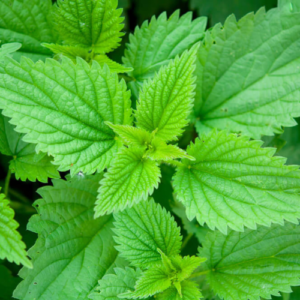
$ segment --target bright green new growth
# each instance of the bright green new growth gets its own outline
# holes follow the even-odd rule
[[[135,115],[137,122],[137,127],[142,128],[150,132],[155,132],[155,136],[167,141],[172,141],[177,140],[182,133],[184,128],[188,123],[187,118],[191,111],[193,104],[195,77],[194,79],[195,62],[198,45],[194,45],[190,51],[184,52],[181,57],[177,57],[166,67],[162,67],[157,75],[153,79],[146,82],[143,86]]]
[[[27,254],[25,250],[25,244],[21,241],[21,236],[16,229],[20,226],[14,219],[14,212],[9,206],[9,201],[5,199],[5,195],[0,193],[0,259],[8,259],[8,261],[13,262],[17,264],[22,264],[28,268],[32,268],[32,262],[27,258]]]
[[[109,165],[118,148],[113,132],[104,122],[109,121],[115,124],[131,124],[130,94],[126,89],[126,85],[124,81],[119,82],[116,74],[111,74],[107,67],[102,68],[95,62],[90,66],[80,58],[75,66],[69,59],[64,58],[61,64],[49,58],[45,63],[39,62],[35,64],[30,59],[23,59],[20,64],[10,59],[0,62],[0,106],[6,116],[12,118],[11,123],[17,125],[16,130],[26,134],[23,139],[27,142],[37,144],[37,151],[47,152],[54,157],[54,163],[58,165],[60,171],[71,170],[72,175],[79,172],[91,173],[102,170]]]
[[[26,143],[21,139],[25,136],[16,132],[11,124],[9,124],[8,119],[0,114],[0,152],[3,154],[11,157],[11,160],[9,162],[9,168],[11,172],[15,174],[16,179],[20,179],[24,182],[27,178],[31,181],[35,181],[37,180],[41,182],[47,183],[48,178],[59,178],[60,176],[55,165],[52,164],[52,158],[43,153],[36,154],[35,149],[35,145]]]
[[[144,152],[143,149],[137,148],[123,148],[120,153],[117,154],[112,166],[104,176],[104,178],[100,183],[101,185],[98,191],[99,193],[95,209],[95,217],[123,210],[127,207],[131,207],[138,202],[148,199],[148,196],[152,194],[155,188],[157,188],[160,180],[161,174],[158,163],[143,156]]]
[[[222,130],[227,129],[233,132],[241,132],[253,138],[260,139],[262,135],[273,135],[273,133],[282,133],[282,126],[292,126],[296,125],[293,117],[300,116],[300,105],[299,101],[300,89],[300,73],[298,67],[300,60],[299,44],[300,40],[300,14],[293,11],[274,9],[266,13],[264,9],[260,9],[256,14],[250,13],[237,22],[233,15],[228,18],[223,26],[219,23],[211,30],[206,32],[205,38],[198,52],[197,69],[196,68],[197,82],[195,105],[195,115],[198,120],[196,124],[197,130],[201,134],[215,128]]]
[[[178,167],[174,179],[174,188],[179,200],[187,207],[186,213],[190,220],[196,217],[201,226],[205,223],[212,229],[217,228],[225,234],[228,226],[235,230],[242,231],[244,226],[255,229],[257,224],[270,226],[271,222],[284,225],[284,219],[297,224],[300,217],[300,211],[299,207],[300,173],[297,166],[284,166],[286,159],[281,157],[272,157],[276,149],[272,148],[261,148],[262,141],[249,141],[247,137],[239,137],[233,134],[213,130],[209,133],[196,140],[195,144],[191,144],[187,151],[189,155],[196,157],[195,161],[183,160],[183,166]]]
[[[115,227],[114,231],[116,235],[115,240],[118,245],[116,249],[120,252],[120,256],[131,262],[132,265],[136,267],[145,268],[151,267],[161,261],[161,257],[157,249],[159,249],[168,256],[174,256],[180,253],[181,243],[180,229],[177,225],[173,217],[163,208],[151,199],[148,201],[143,201],[129,209],[114,214],[115,222]]]
[[[99,282],[99,286],[95,290],[95,292],[90,295],[89,298],[95,300],[106,300],[108,299],[113,300],[117,300],[121,299],[117,296],[126,292],[131,289],[134,289],[136,282],[142,273],[139,269],[135,270],[131,268],[126,267],[125,269],[117,268],[114,269],[115,274],[105,275]]]
[[[17,52],[13,54],[14,59],[20,60],[21,56],[26,56],[35,61],[40,59],[45,60],[45,58],[51,56],[51,51],[41,46],[41,42],[51,43],[56,42],[56,36],[53,29],[53,22],[50,16],[52,9],[52,0],[0,0],[0,39],[2,43],[18,42],[22,44],[22,48]]]
[[[227,300],[258,300],[262,297],[268,299],[273,295],[279,296],[278,291],[289,293],[291,292],[290,286],[299,285],[300,269],[300,229],[299,225],[285,224],[285,226],[273,225],[271,228],[259,227],[257,231],[252,231],[247,229],[242,233],[231,231],[226,236],[217,231],[209,233],[200,252],[200,256],[209,258],[203,266],[203,272],[207,271],[207,279],[216,294]]]
[[[102,175],[98,174],[91,176],[76,176],[68,181],[60,180],[53,180],[53,186],[42,187],[38,192],[43,197],[34,204],[39,213],[31,218],[28,226],[30,230],[40,234],[36,243],[28,252],[32,259],[34,268],[30,270],[23,268],[19,275],[24,279],[14,292],[14,298],[25,300],[44,300],[48,299],[55,300],[61,299],[76,300],[85,300],[102,276],[109,273],[117,266],[123,266],[117,258],[118,254],[114,247],[112,228],[113,216],[107,216],[94,220],[93,215],[93,209],[96,198],[99,181]],[[76,289],[75,286],[80,287],[80,295]]]

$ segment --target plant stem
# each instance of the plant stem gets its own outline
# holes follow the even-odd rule
[[[4,193],[6,197],[8,196],[9,188],[10,181],[11,177],[11,171],[9,168],[7,175],[5,179],[4,189]]]
[[[22,195],[22,194],[17,191],[13,189],[10,189],[9,191],[11,195],[18,199],[19,200],[24,203],[28,204],[32,205],[31,204],[30,200],[26,197]]]
[[[185,238],[183,241],[181,249],[182,251],[184,249],[190,240],[193,236],[192,232],[191,234],[190,232]]]
[[[289,300],[290,299],[290,295],[292,294],[289,293],[282,293],[283,300]]]
[[[202,276],[209,273],[210,271],[211,270],[207,270],[205,271],[192,274],[189,278],[194,278]]]

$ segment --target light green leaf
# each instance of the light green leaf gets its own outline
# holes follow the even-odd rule
[[[22,269],[19,275],[24,279],[14,292],[14,298],[25,300],[57,300],[61,299],[76,300],[86,300],[89,294],[104,275],[110,273],[118,263],[118,254],[114,247],[111,228],[113,220],[112,216],[107,216],[94,220],[93,215],[93,207],[96,199],[98,183],[102,175],[98,174],[93,176],[76,176],[68,181],[60,180],[53,180],[53,186],[47,186],[37,190],[43,198],[34,202],[39,214],[32,217],[28,226],[29,230],[39,233],[36,244],[28,251],[33,261],[34,269],[30,270]]]
[[[17,42],[22,44],[21,50],[13,54],[13,57],[18,60],[24,55],[35,61],[51,56],[51,51],[41,46],[42,42],[52,43],[56,41],[56,35],[53,29],[53,21],[51,18],[52,4],[52,0],[0,0],[0,39],[2,43],[6,43]]]
[[[124,125],[116,125],[109,122],[106,122],[107,125],[114,130],[115,133],[119,135],[125,145],[144,147],[151,143],[152,138],[151,133],[141,128],[137,128],[132,126]]]
[[[119,298],[124,299],[124,298],[135,299],[139,298],[140,299],[144,299],[154,295],[163,291],[170,287],[172,283],[172,281],[168,273],[163,266],[158,265],[155,267],[153,267],[146,271],[145,271],[137,282],[135,286],[135,290],[133,291],[127,292],[119,295]]]
[[[178,57],[167,66],[160,69],[159,73],[155,76],[153,80],[150,80],[143,85],[143,89],[140,94],[140,99],[137,108],[136,114],[137,126],[150,132],[154,131],[157,137],[167,141],[177,140],[177,137],[182,134],[184,128],[188,123],[187,119],[192,109],[194,93],[194,84],[195,80],[194,75],[196,54],[198,47],[198,43],[189,51],[184,52],[180,58]]]
[[[124,26],[122,23],[124,17],[119,17],[122,13],[122,9],[117,9],[118,1],[116,0],[58,0],[54,18],[56,22],[56,27],[62,39],[67,44],[89,49],[98,54],[102,54],[110,52],[119,46],[121,39],[121,37],[125,34],[121,32]]]
[[[219,24],[206,33],[203,43],[198,52],[197,69],[196,68],[197,82],[195,105],[195,114],[198,119],[196,126],[199,133],[201,134],[214,128],[227,129],[233,132],[241,132],[253,138],[259,138],[263,135],[271,135],[282,132],[282,126],[295,126],[294,118],[300,115],[300,74],[298,67],[300,60],[300,13],[291,13],[278,9],[271,10],[267,13],[262,9],[255,14],[250,13],[237,22],[233,15],[226,20],[224,27]]]
[[[66,171],[70,169],[72,174],[79,172],[90,173],[101,171],[109,165],[118,148],[113,131],[104,122],[109,121],[115,124],[131,124],[130,94],[126,89],[126,85],[124,81],[119,82],[117,74],[110,74],[108,67],[101,68],[98,63],[94,62],[91,67],[79,57],[75,66],[67,57],[61,63],[49,58],[46,63],[40,62],[35,64],[30,60],[24,58],[20,64],[10,59],[0,62],[0,108],[4,109],[3,114],[11,118],[11,123],[17,125],[16,130],[26,134],[23,140],[30,143],[37,143],[37,151],[47,152],[54,157],[54,163],[59,166],[59,171]]]
[[[139,148],[123,148],[114,161],[113,165],[109,169],[104,178],[100,183],[99,193],[96,204],[95,211],[95,217],[119,211],[132,206],[138,202],[147,200],[149,195],[153,194],[154,188],[158,187],[161,175],[158,163],[144,157],[144,150]]]
[[[192,21],[192,12],[188,13],[179,18],[179,9],[167,19],[166,13],[161,14],[158,18],[152,17],[151,22],[145,21],[140,28],[138,26],[135,30],[134,35],[130,35],[130,42],[127,47],[123,61],[126,66],[135,69],[129,74],[140,82],[148,78],[152,78],[161,66],[168,64],[170,60],[181,54],[197,42],[202,39],[206,25],[206,18],[204,17],[196,19]]]
[[[300,4],[298,0],[278,0],[278,5],[281,9],[285,9],[288,12],[299,12],[300,10]]]
[[[181,283],[182,295],[181,297],[175,287],[171,287],[163,292],[163,293],[157,295],[156,300],[198,300],[203,297],[196,283],[191,281],[184,281]]]
[[[5,199],[5,195],[0,193],[0,259],[6,259],[11,262],[15,262],[17,265],[22,264],[28,268],[32,268],[32,262],[27,258],[27,254],[25,250],[26,245],[21,241],[22,237],[16,229],[20,226],[14,219],[14,211],[9,206],[9,201]]]
[[[200,265],[202,263],[207,260],[205,259],[207,258],[201,258],[193,256],[186,256],[182,258],[181,256],[174,256],[176,257],[171,257],[170,260],[176,271],[177,272],[176,281],[181,282],[186,279],[188,279],[191,275]]]
[[[55,165],[52,164],[52,158],[43,153],[36,154],[35,150],[35,146],[33,144],[29,144],[25,143],[22,139],[24,135],[16,132],[13,126],[8,122],[8,118],[4,117],[0,112],[0,152],[5,155],[12,157],[9,163],[9,167],[13,174],[15,172],[16,179],[20,179],[23,181],[27,180],[34,181],[38,180],[46,183],[48,180],[48,178],[59,178],[60,176]]]
[[[128,72],[132,70],[131,68],[127,68],[116,62],[110,59],[107,55],[103,54],[96,55],[89,53],[91,52],[87,49],[82,48],[78,47],[61,45],[55,44],[42,44],[56,54],[55,59],[61,59],[63,55],[69,58],[75,63],[76,63],[76,57],[80,57],[85,60],[91,64],[93,60],[96,60],[100,65],[102,67],[106,64],[107,64],[111,72],[122,73]]]
[[[162,161],[160,160],[166,161],[175,159],[180,158],[186,158],[191,160],[195,160],[192,156],[188,155],[185,151],[174,145],[167,145],[162,139],[158,138],[154,138],[151,144],[151,148],[147,151],[147,157],[152,158],[150,159],[155,160]]]
[[[200,248],[200,256],[209,258],[204,265],[203,271],[208,271],[206,276],[207,280],[213,289],[222,299],[229,300],[259,300],[261,296],[270,300],[270,295],[279,295],[278,291],[290,293],[290,285],[299,285],[300,269],[300,225],[286,224],[285,226],[273,225],[269,228],[259,227],[257,231],[252,231],[248,229],[241,233],[230,231],[226,237],[219,232],[212,232],[208,234],[202,250]]]
[[[178,167],[174,179],[174,187],[179,199],[186,207],[187,216],[190,220],[195,217],[202,226],[205,221],[211,229],[217,228],[225,234],[228,226],[235,230],[242,231],[244,225],[254,230],[257,224],[270,226],[271,222],[282,224],[284,219],[297,224],[300,214],[299,204],[300,200],[299,192],[300,186],[300,173],[297,166],[288,166],[284,165],[286,159],[272,156],[277,149],[271,148],[261,148],[262,141],[248,141],[248,137],[240,137],[224,132],[211,131],[208,135],[204,135],[188,148],[187,152],[197,159],[193,162],[185,160],[182,167]]]
[[[158,251],[159,248],[164,254],[170,257],[179,254],[181,246],[181,242],[180,229],[177,225],[173,217],[163,208],[151,199],[148,201],[143,201],[129,209],[114,215],[116,222],[114,231],[116,234],[115,240],[118,245],[116,248],[120,253],[120,255],[130,262],[134,266],[144,269],[161,262],[161,257]]]
[[[90,295],[89,298],[95,300],[104,300],[108,299],[113,300],[117,300],[121,299],[117,296],[128,291],[129,290],[133,290],[137,280],[141,277],[142,273],[140,269],[136,270],[126,267],[125,269],[117,268],[114,269],[115,274],[110,274],[106,275],[99,281],[99,285],[96,289],[96,292]]]
[[[7,44],[2,44],[0,50],[0,59],[3,59],[4,57],[13,53],[22,47],[22,44],[18,43],[11,43]],[[0,4],[1,6],[1,2]]]

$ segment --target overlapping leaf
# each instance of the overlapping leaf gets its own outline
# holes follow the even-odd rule
[[[159,70],[161,66],[165,65],[172,59],[181,54],[187,49],[197,42],[202,39],[206,25],[206,17],[198,18],[192,21],[192,13],[188,13],[179,18],[179,11],[177,11],[167,19],[166,13],[161,14],[158,18],[153,17],[150,22],[146,21],[142,24],[141,28],[137,27],[133,35],[130,35],[130,42],[127,47],[123,61],[126,67],[130,67],[134,69],[129,75],[133,76],[137,81],[141,82],[146,79],[153,77],[155,73]]]
[[[56,41],[56,36],[53,30],[53,22],[51,18],[52,0],[0,0],[0,39],[2,43],[18,42],[22,44],[22,49],[13,55],[14,58],[19,60],[22,55],[29,57],[35,61],[41,59],[43,60],[47,57],[51,56],[51,51],[41,46],[42,42],[52,43]]]
[[[167,211],[157,204],[152,200],[142,202],[134,206],[130,209],[120,212],[114,215],[116,219],[114,232],[117,233],[115,239],[118,245],[117,249],[120,253],[120,255],[130,262],[134,266],[143,268],[143,269],[154,265],[161,261],[161,257],[157,249],[159,249],[168,256],[174,256],[180,253],[181,242],[180,231],[174,219]]]
[[[280,9],[272,9],[267,14],[263,8],[255,14],[250,13],[237,22],[234,16],[230,16],[226,21],[224,27],[219,24],[207,33],[198,53],[197,72],[197,84],[195,106],[195,114],[198,120],[196,125],[199,133],[208,132],[211,128],[226,129],[235,132],[241,132],[254,138],[259,138],[263,135],[271,135],[282,132],[282,126],[292,126],[296,124],[292,117],[300,116],[300,74],[298,68],[300,60],[300,54],[298,50],[300,45],[300,13],[292,12]]]
[[[18,43],[7,43],[9,44],[5,44],[1,45],[0,52],[0,59],[2,59],[6,56],[10,55],[16,51],[21,48],[22,44]],[[1,43],[1,39],[0,41]]]
[[[67,45],[78,46],[92,51],[93,52],[103,54],[107,53],[118,47],[122,36],[125,35],[121,31],[124,26],[122,22],[124,18],[120,17],[123,9],[117,9],[118,1],[116,0],[58,0],[54,18],[56,22],[56,27],[62,39]]]
[[[1,292],[0,296],[0,300],[4,300],[11,299],[13,292],[13,291],[18,283],[19,282],[19,278],[12,275],[12,274],[5,266],[0,263],[0,279],[1,277],[0,284],[0,288]]]
[[[262,141],[250,141],[246,138],[224,132],[211,131],[208,135],[204,135],[188,148],[187,153],[196,157],[196,161],[184,161],[182,166],[178,168],[174,178],[174,187],[179,199],[187,208],[186,212],[189,219],[197,218],[198,222],[202,225],[206,222],[211,229],[217,228],[225,234],[228,226],[235,230],[243,230],[243,226],[255,229],[257,224],[270,226],[271,222],[282,224],[284,219],[296,223],[300,217],[299,205],[300,201],[299,191],[300,187],[300,173],[297,166],[288,166],[284,165],[286,159],[272,156],[277,149],[271,148],[261,148]]]
[[[80,58],[75,66],[69,59],[64,58],[61,64],[49,58],[46,63],[39,62],[35,64],[30,60],[24,58],[20,64],[10,59],[0,62],[0,107],[4,110],[3,114],[11,118],[11,123],[15,125],[18,132],[27,133],[23,139],[30,143],[37,143],[37,151],[47,152],[54,157],[54,163],[60,165],[59,170],[71,170],[72,174],[79,172],[93,173],[96,169],[101,171],[108,166],[118,148],[113,132],[104,122],[109,121],[115,124],[131,124],[130,94],[126,89],[126,85],[124,81],[119,82],[116,74],[111,74],[107,67],[101,68],[95,61],[91,67]]]
[[[184,125],[185,127],[188,123],[187,119],[193,106],[194,88],[194,84],[195,80],[194,76],[196,53],[199,45],[194,45],[190,51],[184,52],[180,58],[178,57],[166,67],[162,67],[159,72],[155,77],[144,84],[137,107],[136,116],[137,126],[150,132],[154,131],[156,136],[166,141],[176,140],[178,136],[182,134]]]
[[[101,278],[112,271],[114,267],[118,265],[118,254],[114,247],[111,230],[113,221],[112,216],[108,216],[96,219],[93,218],[93,209],[96,198],[99,181],[102,175],[98,174],[93,176],[76,176],[68,181],[58,180],[53,181],[54,186],[43,187],[38,191],[42,198],[34,203],[39,213],[31,218],[28,227],[31,231],[37,232],[39,236],[36,243],[29,253],[33,261],[34,269],[30,270],[22,269],[19,276],[24,279],[15,290],[14,297],[23,300],[44,300],[48,299],[55,300],[62,299],[75,300],[85,300]]]
[[[37,154],[35,151],[35,147],[33,144],[29,144],[25,143],[22,139],[24,135],[20,134],[15,131],[13,126],[8,122],[8,118],[4,117],[0,113],[0,152],[3,154],[11,157],[9,168],[15,175],[17,179],[34,181],[38,180],[42,182],[47,182],[49,178],[59,178],[59,174],[55,165],[52,164],[52,159],[44,153]]]
[[[4,194],[0,194],[0,259],[6,259],[11,262],[15,262],[17,264],[22,264],[28,268],[32,268],[31,261],[27,258],[27,254],[25,250],[25,245],[22,241],[21,236],[17,230],[19,225],[14,219],[14,211],[9,206],[9,201],[5,199]]]
[[[121,299],[117,296],[128,291],[129,290],[133,290],[137,280],[138,280],[142,273],[140,269],[136,270],[126,267],[125,269],[117,268],[114,269],[115,274],[109,274],[104,276],[99,282],[99,286],[95,290],[95,292],[91,294],[89,298],[96,300],[104,300],[108,299],[113,300],[117,300]]]
[[[209,258],[204,265],[203,271],[207,271],[207,279],[214,291],[226,300],[257,300],[262,299],[259,297],[270,299],[270,295],[279,295],[278,291],[290,293],[290,285],[299,285],[300,269],[300,253],[299,248],[300,238],[300,225],[286,224],[285,226],[273,225],[271,228],[259,227],[257,231],[252,231],[248,229],[242,233],[231,231],[226,236],[217,231],[209,233],[204,244],[203,249],[200,249],[200,256]]]

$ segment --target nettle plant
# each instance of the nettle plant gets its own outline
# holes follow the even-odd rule
[[[192,20],[192,13],[180,17],[178,10],[168,18],[164,13],[145,22],[130,35],[122,65],[114,61],[106,55],[118,47],[124,34],[122,12],[116,0],[59,0],[54,6],[49,0],[0,0],[0,37],[3,43],[0,54],[0,108],[2,112],[0,125],[0,152],[9,158],[9,169],[0,200],[0,258],[24,265],[19,274],[22,280],[13,293],[14,298],[28,300],[130,299],[187,300],[203,299],[256,300],[291,292],[291,286],[300,285],[300,195],[300,173],[296,165],[285,165],[286,159],[275,155],[276,148],[263,147],[262,137],[283,133],[283,128],[296,125],[294,118],[300,116],[300,1],[280,1],[278,7],[267,12],[263,8],[238,20],[230,15],[224,25],[218,24],[208,30],[205,16]],[[36,242],[27,255],[9,199],[9,179],[14,172],[16,179],[46,182],[53,177],[52,184],[38,189],[41,198],[34,203],[37,213],[28,222],[28,229],[38,234]],[[198,252],[184,254],[193,235],[197,238]],[[11,276],[2,263],[0,270],[3,281],[8,283]]]

